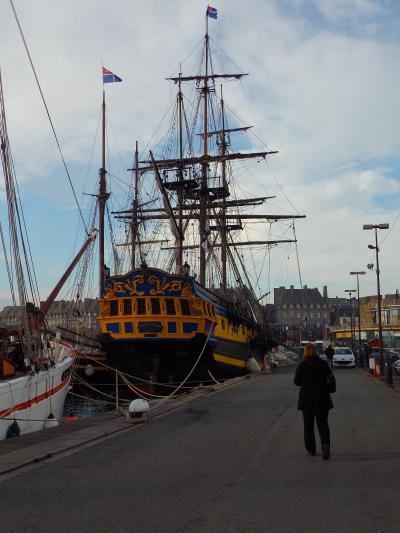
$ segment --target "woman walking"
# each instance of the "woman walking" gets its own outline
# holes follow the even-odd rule
[[[333,378],[331,371],[327,362],[320,359],[318,351],[315,344],[310,343],[304,349],[304,359],[299,365],[295,373],[294,382],[296,386],[300,386],[298,405],[298,409],[303,411],[304,429],[304,439],[306,451],[312,456],[316,456],[316,443],[314,429],[314,422],[316,421],[321,443],[323,459],[328,460],[330,456],[330,432],[328,422],[328,418],[329,410],[333,408],[333,404],[330,396],[328,384],[328,376]]]

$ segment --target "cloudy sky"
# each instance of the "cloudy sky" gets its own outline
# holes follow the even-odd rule
[[[248,186],[256,193],[277,195],[270,209],[305,214],[307,218],[296,223],[302,282],[310,287],[328,286],[330,296],[345,296],[344,290],[356,286],[348,272],[366,269],[367,263],[375,263],[374,252],[368,249],[374,234],[362,230],[363,223],[390,223],[390,231],[380,231],[382,292],[394,292],[400,285],[398,277],[400,220],[400,106],[399,102],[400,72],[400,4],[393,0],[221,0],[213,4],[219,11],[218,21],[210,21],[211,38],[227,55],[221,54],[222,65],[232,69],[232,64],[250,74],[230,95],[239,116],[254,126],[257,136],[280,154],[271,158],[262,178]],[[206,3],[199,0],[34,0],[13,0],[17,11],[79,199],[85,201],[82,192],[93,193],[99,165],[98,126],[102,86],[99,72],[102,64],[123,78],[123,82],[106,88],[114,151],[113,174],[120,176],[120,188],[124,189],[136,139],[145,147],[171,101],[172,88],[163,78],[177,72],[181,61],[185,72],[187,55],[202,41]],[[75,205],[8,0],[0,3],[0,58],[11,142],[43,298],[51,289],[82,237]],[[272,251],[270,274],[261,287],[300,285],[294,246]],[[376,291],[376,276],[370,271],[361,281],[361,294],[370,294]],[[8,293],[2,268],[0,283],[0,305],[6,303]],[[4,213],[4,196],[1,192],[0,204]]]

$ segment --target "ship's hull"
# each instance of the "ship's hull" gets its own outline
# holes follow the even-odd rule
[[[210,373],[217,379],[224,379],[231,377],[247,374],[247,362],[250,357],[261,359],[261,353],[251,349],[248,343],[240,343],[233,341],[220,340],[214,337],[211,343],[207,343],[205,335],[188,341],[173,340],[130,341],[115,341],[103,342],[103,347],[107,355],[106,364],[133,377],[151,377],[154,381],[165,383],[172,381],[176,382],[185,377],[197,362],[191,378],[212,380]],[[104,375],[104,371],[98,368],[98,372]]]
[[[61,418],[64,404],[70,382],[71,370],[74,360],[72,349],[65,346],[62,349],[62,358],[51,368],[36,373],[8,379],[0,382],[0,440],[15,436],[33,432],[57,425]]]
[[[266,347],[261,344],[256,346],[254,342],[256,334],[255,326],[235,307],[223,300],[216,294],[197,283],[192,277],[167,274],[159,269],[136,269],[124,276],[116,276],[106,280],[106,297],[100,301],[100,325],[102,333],[100,341],[107,356],[106,365],[129,375],[129,379],[137,378],[159,383],[179,383],[190,373],[191,382],[200,382],[225,379],[230,377],[243,375],[248,372],[248,360],[253,357],[262,362]],[[105,371],[99,371],[97,376],[92,374],[90,382],[105,382]],[[96,373],[96,365],[91,365],[91,370]],[[112,370],[108,373],[111,380]]]

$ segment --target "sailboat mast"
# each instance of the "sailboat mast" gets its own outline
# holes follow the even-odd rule
[[[222,200],[221,217],[221,258],[222,280],[222,289],[226,289],[227,285],[227,246],[226,223],[226,198],[224,193]],[[225,124],[225,117],[224,102],[222,92],[222,85],[221,88],[221,112],[222,120],[221,141],[222,167],[222,184],[225,191],[227,190],[226,171],[226,162],[224,158],[226,154]]]
[[[137,217],[138,213],[138,196],[139,176],[139,172],[138,141],[136,141],[135,156],[135,173],[134,192],[132,210],[131,233],[132,244],[131,255],[131,266],[132,270],[136,268],[136,243],[138,231],[138,221]]]
[[[105,152],[105,92],[103,89],[102,116],[102,165],[99,171],[99,192],[98,196],[99,214],[99,296],[101,299],[104,295],[104,279],[105,275],[104,248],[105,233],[104,230],[105,206],[107,197],[106,188]]]
[[[200,284],[205,285],[206,269],[206,251],[207,245],[206,222],[207,184],[208,186],[208,163],[204,162],[202,165],[202,181],[200,189],[200,207],[199,222],[200,244],[200,267],[199,278]],[[206,16],[205,54],[205,72],[203,89],[204,107],[203,141],[203,153],[204,159],[208,154],[208,97],[209,91],[208,80],[209,46],[208,23],[208,16]]]

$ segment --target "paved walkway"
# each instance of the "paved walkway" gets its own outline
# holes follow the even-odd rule
[[[400,397],[375,379],[358,369],[337,370],[338,391],[334,396],[335,407],[330,418],[332,435],[332,459],[326,462],[319,456],[312,458],[303,451],[301,414],[296,410],[297,389],[292,385],[293,367],[288,367],[273,374],[250,379],[210,397],[196,399],[184,408],[66,457],[51,460],[37,468],[0,482],[1,532],[52,532],[209,533],[258,532],[387,533],[400,531]]]

